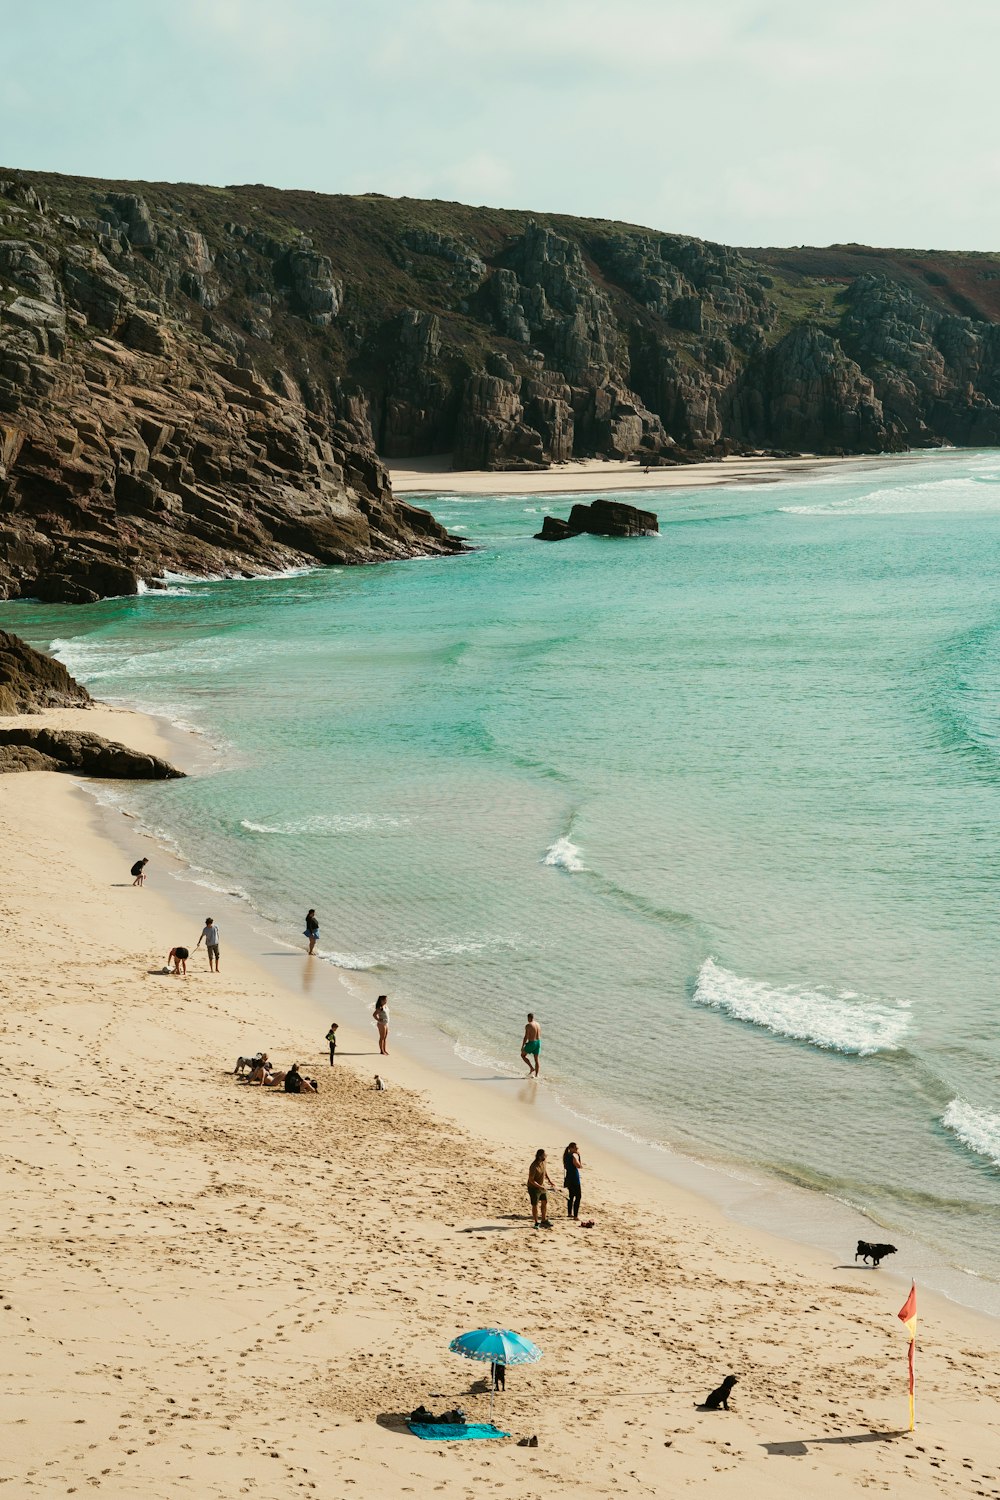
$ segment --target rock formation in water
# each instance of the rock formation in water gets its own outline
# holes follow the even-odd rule
[[[0,715],[32,713],[48,708],[65,707],[89,707],[92,701],[89,692],[74,680],[65,667],[55,659],[36,650],[16,635],[0,630]]]
[[[380,458],[450,454],[455,468],[529,470],[592,455],[659,464],[767,449],[866,454],[917,446],[1000,443],[1000,256],[843,247],[748,251],[623,224],[381,197],[332,197],[264,188],[118,183],[0,170],[0,595],[79,600],[132,591],[169,569],[194,573],[253,573],[297,563],[370,561],[461,549],[428,514],[393,499]]]
[[[637,537],[657,534],[659,530],[657,517],[654,513],[642,510],[626,503],[604,500],[597,500],[589,504],[575,503],[567,520],[548,515],[544,518],[542,529],[534,538],[550,541],[586,534],[610,537]]]

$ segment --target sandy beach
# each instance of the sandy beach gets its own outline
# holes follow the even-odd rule
[[[517,473],[451,470],[447,455],[417,460],[410,459],[387,464],[394,493],[401,495],[439,494],[492,495],[550,494],[706,487],[736,483],[770,483],[810,475],[825,467],[866,463],[865,459],[841,459],[806,455],[800,458],[734,457],[702,463],[653,468],[648,471],[638,462],[601,459],[575,460],[556,465],[544,471]]]
[[[3,1005],[7,1211],[3,1236],[3,1481],[13,1494],[52,1496],[94,1489],[119,1497],[348,1494],[652,1495],[694,1486],[713,1496],[846,1495],[864,1487],[926,1495],[1000,1495],[1000,1326],[921,1292],[917,1432],[906,1433],[905,1334],[895,1315],[904,1300],[898,1277],[855,1267],[848,1244],[841,1262],[730,1223],[706,1203],[582,1145],[586,1229],[565,1221],[559,1164],[564,1139],[538,1140],[530,1085],[519,1081],[505,1097],[435,1075],[394,1051],[379,1060],[374,1028],[341,1023],[337,1067],[328,1068],[319,1013],[297,977],[286,986],[223,938],[221,975],[210,975],[191,923],[166,898],[160,850],[140,835],[134,851],[151,855],[149,884],[137,890],[89,795],[70,776],[38,773],[0,777],[0,837],[5,851]],[[511,1441],[444,1445],[416,1440],[400,1420],[422,1401],[438,1412],[457,1403],[486,1419],[484,1372],[447,1352],[456,1333],[491,1322],[520,1330],[545,1351],[541,1364],[510,1371],[497,1414]],[[262,1046],[281,1067],[297,1059],[322,1085],[313,1099],[243,1086],[230,1075],[236,1056]],[[177,758],[150,719],[101,709],[50,715]],[[532,1232],[523,1181],[535,1146],[548,1148],[554,1229]],[[701,1413],[693,1408],[730,1370],[739,1376],[731,1412]],[[358,1015],[358,999],[323,965],[332,1016]],[[157,973],[177,941],[193,949],[187,981]],[[371,1087],[376,1069],[389,1081],[385,1094]]]

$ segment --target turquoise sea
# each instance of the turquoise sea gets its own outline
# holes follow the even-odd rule
[[[149,827],[167,833],[208,884],[241,891],[256,921],[298,946],[306,906],[318,908],[327,958],[375,974],[401,1016],[438,1027],[465,1058],[493,1059],[514,1074],[525,1011],[543,1020],[547,1084],[584,1115],[710,1161],[817,1189],[867,1213],[890,1239],[911,1236],[932,1255],[1000,1284],[1000,452],[953,452],[844,464],[790,482],[648,492],[640,503],[659,511],[661,536],[625,542],[585,537],[553,546],[532,540],[545,510],[567,514],[567,497],[431,498],[429,508],[479,549],[462,558],[309,573],[251,582],[172,582],[166,591],[79,608],[18,604],[0,607],[0,624],[55,652],[98,696],[135,704],[198,727],[226,750],[212,774],[124,794]]]

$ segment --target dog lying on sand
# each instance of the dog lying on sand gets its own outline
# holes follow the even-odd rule
[[[728,1375],[716,1389],[711,1392],[702,1404],[696,1406],[696,1410],[707,1411],[715,1411],[721,1407],[729,1411],[729,1397],[738,1379],[735,1375]]]
[[[855,1257],[856,1262],[859,1257],[863,1258],[866,1265],[871,1258],[873,1266],[877,1268],[884,1257],[898,1252],[894,1246],[882,1243],[873,1243],[859,1240]]]

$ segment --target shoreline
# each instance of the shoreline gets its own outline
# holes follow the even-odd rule
[[[477,1107],[471,1096],[476,1084],[517,1089],[518,1101],[501,1096],[500,1107],[517,1116],[527,1150],[529,1112],[551,1129],[597,1135],[600,1154],[666,1189],[684,1193],[737,1228],[760,1233],[787,1247],[832,1256],[861,1236],[877,1240],[893,1233],[904,1251],[913,1245],[913,1271],[930,1291],[961,1310],[995,1320],[1000,1335],[1000,1286],[948,1263],[926,1243],[885,1229],[866,1212],[817,1189],[786,1182],[751,1164],[714,1160],[634,1133],[625,1125],[588,1114],[586,1101],[572,1097],[572,1085],[546,1083],[528,1096],[525,1077],[516,1071],[516,1047],[512,1047],[510,1064],[476,1058],[477,1050],[426,1017],[408,1018],[400,1055],[417,1070],[411,1085],[429,1090],[443,1084],[467,1094],[456,1119],[466,1122]],[[320,994],[328,989],[332,1003],[365,1010],[365,1023],[381,982],[364,970],[344,969],[318,950],[315,965],[306,964],[302,949],[284,938],[244,892],[210,884],[208,895],[216,910],[227,908],[226,925],[242,934],[244,951],[317,1027],[322,1023]],[[198,871],[154,832],[141,831],[166,862],[172,884],[163,895],[176,912],[194,923],[206,899],[201,873],[226,881],[225,872]],[[200,732],[141,711],[162,739],[160,754],[169,752],[194,772],[209,773],[224,762],[226,751],[216,746],[209,752]],[[103,833],[126,854],[128,833],[118,820],[134,817],[111,802],[103,802],[86,783]],[[897,1281],[904,1295],[910,1273],[894,1272],[888,1260],[882,1274]],[[108,711],[128,716],[140,712],[122,705]],[[289,975],[298,968],[297,984]],[[274,953],[275,944],[288,951]]]
[[[385,462],[394,494],[413,496],[477,496],[566,495],[598,492],[709,488],[734,484],[769,484],[812,475],[821,471],[860,468],[923,456],[924,449],[914,453],[833,457],[806,454],[796,458],[732,457],[649,469],[648,474],[638,462],[597,459],[569,461],[541,471],[505,472],[449,469],[448,455]]]
[[[263,1043],[282,1064],[296,1055],[321,1068],[321,1034],[310,994],[283,989],[224,938],[220,984],[194,958],[187,983],[154,972],[185,918],[158,883],[135,893],[96,803],[70,776],[33,773],[0,778],[0,825],[16,876],[5,913],[13,941],[5,975],[5,1062],[31,1107],[10,1120],[12,1223],[4,1238],[10,1323],[4,1358],[26,1494],[83,1478],[114,1494],[229,1496],[264,1466],[265,1494],[283,1492],[292,1474],[323,1493],[332,1473],[396,1495],[432,1482],[457,1497],[476,1479],[583,1495],[641,1494],[688,1482],[770,1496],[794,1459],[832,1496],[894,1477],[920,1493],[982,1494],[1000,1462],[1000,1438],[981,1417],[998,1394],[996,1325],[921,1290],[921,1430],[903,1435],[905,1343],[895,1323],[901,1283],[733,1223],[705,1201],[585,1144],[585,1210],[598,1220],[592,1232],[557,1221],[551,1236],[526,1228],[523,1171],[542,1123],[500,1098],[484,1108],[475,1086],[434,1075],[403,1054],[380,1065],[372,1032],[343,1022],[337,1068],[320,1073],[321,1095],[307,1101],[239,1087],[227,1073],[237,1052]],[[485,1399],[446,1349],[455,1331],[495,1318],[538,1338],[547,1358],[510,1381],[499,1414],[514,1437],[538,1431],[540,1446],[421,1444],[399,1427],[398,1414],[438,1393],[480,1415]],[[722,1432],[690,1408],[732,1365],[743,1381]],[[134,716],[127,737],[142,748],[163,741],[154,722]],[[122,739],[124,710],[87,710],[90,726],[109,713]],[[325,963],[324,1004],[344,978]],[[386,1096],[369,1088],[374,1066],[390,1079]],[[38,910],[52,914],[36,943]]]

